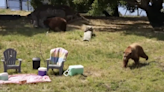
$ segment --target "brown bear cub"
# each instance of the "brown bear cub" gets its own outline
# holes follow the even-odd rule
[[[67,26],[67,22],[64,18],[58,17],[51,17],[53,18],[48,18],[44,21],[44,25],[49,28],[49,32],[50,30],[57,31],[64,31],[65,33]]]
[[[148,59],[148,57],[145,53],[142,47],[139,45],[135,43],[133,44],[132,44],[125,49],[123,56],[123,67],[126,68],[129,60],[130,59],[134,60],[135,64],[138,64],[139,62],[139,58],[141,57],[146,59],[147,61]]]

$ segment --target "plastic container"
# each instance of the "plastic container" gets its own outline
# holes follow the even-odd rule
[[[47,68],[43,67],[39,67],[41,68],[38,68],[38,75],[43,76],[47,74]]]
[[[36,57],[32,59],[33,63],[33,69],[38,69],[40,66],[40,58]]]
[[[69,66],[69,67],[64,73],[65,76],[69,76],[67,75],[71,76],[79,74],[83,74],[84,68],[84,66],[80,65],[73,65]],[[66,73],[67,73],[67,74],[66,75]]]
[[[91,39],[92,35],[92,31],[86,31],[88,32],[84,32],[83,41],[89,41]]]
[[[8,73],[6,72],[2,73],[0,73],[0,80],[6,80],[4,81],[8,80]]]

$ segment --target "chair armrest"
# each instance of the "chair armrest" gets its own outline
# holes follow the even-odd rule
[[[19,62],[19,66],[21,66],[22,60],[23,59],[17,59]]]
[[[48,64],[50,62],[50,58],[49,58],[45,60]]]
[[[0,60],[3,62],[5,62],[5,60],[3,59]]]
[[[47,69],[48,71],[49,61],[50,63],[50,58],[48,58],[47,60],[46,58],[47,65]]]
[[[62,62],[58,62],[57,65],[61,67],[65,66],[64,65],[64,61]]]
[[[50,61],[50,58],[49,58],[47,59],[46,60],[46,61]]]
[[[16,59],[20,62],[23,60],[21,59]]]
[[[2,63],[3,61],[4,69],[6,67],[6,63],[4,59],[1,59]]]

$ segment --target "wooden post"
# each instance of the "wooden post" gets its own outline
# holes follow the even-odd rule
[[[29,12],[29,8],[30,2],[31,1],[27,0],[27,8]]]
[[[19,0],[20,6],[20,10],[22,10],[22,0]]]
[[[9,9],[8,2],[8,0],[6,0],[6,9]]]

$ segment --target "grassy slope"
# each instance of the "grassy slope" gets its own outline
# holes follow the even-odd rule
[[[60,76],[54,75],[50,69],[48,73],[52,81],[51,83],[43,83],[23,85],[0,85],[0,91],[3,92],[65,92],[125,92],[163,92],[164,79],[163,68],[163,58],[164,38],[163,33],[154,33],[149,29],[136,29],[135,25],[127,30],[123,29],[117,32],[95,31],[96,36],[89,42],[83,42],[82,40],[83,32],[78,29],[73,29],[64,33],[60,32],[51,32],[46,35],[47,29],[35,29],[31,27],[31,25],[21,20],[17,20],[15,21],[2,21],[0,22],[3,26],[0,31],[0,55],[2,56],[3,51],[8,48],[12,48],[16,49],[18,53],[18,58],[23,58],[22,69],[22,73],[33,73],[37,74],[37,70],[32,70],[32,57],[40,57],[40,43],[43,38],[43,40],[41,47],[44,58],[48,58],[50,49],[57,47],[62,47],[68,50],[69,52],[67,60],[65,63],[64,70],[66,70],[69,65],[73,65],[82,64],[84,67],[84,74],[85,76],[79,75],[71,77]],[[134,42],[141,43],[145,51],[149,55],[149,60],[140,59],[141,63],[138,68],[133,65],[133,61],[131,59],[126,70],[122,68],[122,53],[127,46]],[[13,70],[9,70],[8,73],[11,74],[18,74]],[[0,72],[3,72],[3,66],[0,62]],[[46,66],[42,58],[41,66]],[[6,24],[9,27],[4,28]],[[20,25],[14,25],[16,24],[22,24]],[[58,73],[57,69],[55,72]]]

